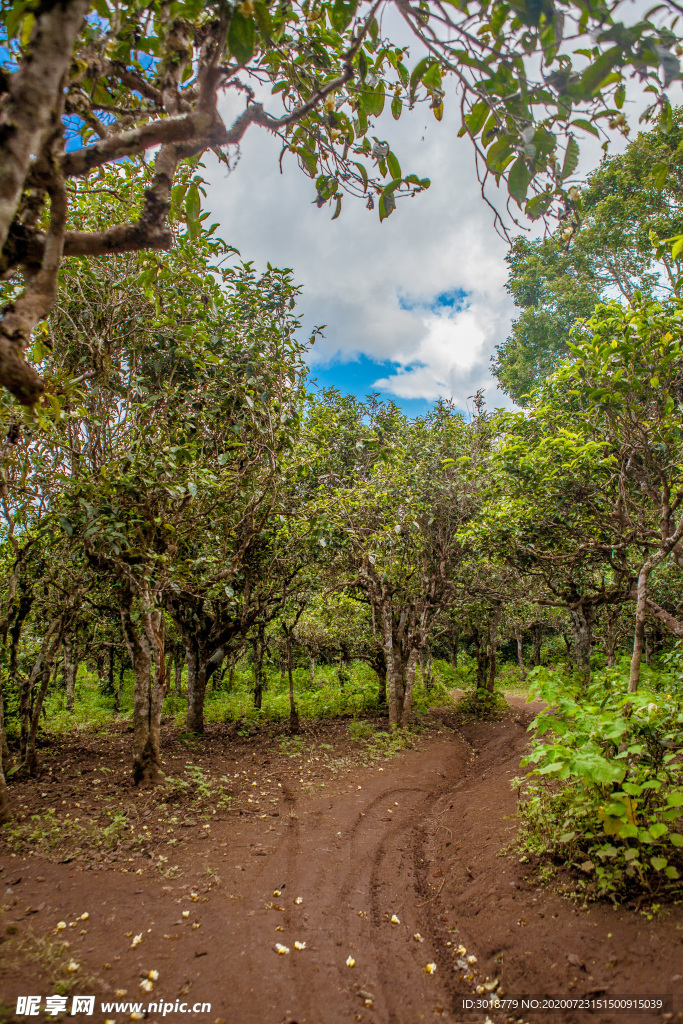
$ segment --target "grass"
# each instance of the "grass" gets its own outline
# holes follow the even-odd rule
[[[300,717],[313,719],[346,717],[356,719],[383,713],[377,702],[378,681],[375,673],[363,662],[353,662],[349,670],[349,678],[344,687],[340,687],[335,666],[318,666],[312,686],[308,668],[294,668],[295,701]],[[130,721],[133,702],[133,678],[131,670],[125,673],[119,714],[115,710],[115,698],[102,692],[97,676],[81,664],[77,676],[74,712],[66,711],[64,690],[53,688],[45,700],[44,731],[53,735],[82,730],[106,730],[113,720]],[[208,688],[205,704],[205,720],[209,723],[238,722],[245,736],[260,723],[286,721],[290,713],[288,685],[277,670],[267,669],[261,709],[254,708],[252,671],[249,664],[241,663],[235,672],[232,690]],[[435,662],[435,684],[428,694],[418,673],[412,703],[417,714],[429,707],[450,704],[447,688],[454,685],[453,671],[448,663]],[[171,690],[165,698],[163,716],[182,728],[187,709],[186,682],[184,677],[182,697]]]

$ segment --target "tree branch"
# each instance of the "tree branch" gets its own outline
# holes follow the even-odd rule
[[[0,248],[4,247],[34,155],[42,152],[50,132],[54,130],[55,111],[61,104],[63,81],[71,64],[74,43],[90,5],[88,0],[64,0],[58,4],[44,6],[41,12],[37,13],[26,56],[18,70],[12,74],[9,84],[9,97],[0,114]]]

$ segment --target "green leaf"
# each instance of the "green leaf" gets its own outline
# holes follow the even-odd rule
[[[348,4],[341,0],[335,0],[330,13],[330,20],[333,27],[340,33],[344,31],[353,19],[357,8],[357,0],[352,0]]]
[[[614,66],[621,60],[624,52],[621,46],[615,45],[598,56],[581,75],[579,87],[581,96],[590,97],[596,93],[604,80],[609,74]]]
[[[683,847],[683,835],[676,833],[671,833],[669,836],[669,840],[673,846],[678,847]]]
[[[386,159],[389,170],[393,179],[402,179],[402,174],[399,162],[394,153],[390,151],[388,154]]]
[[[410,91],[411,99],[415,98],[417,87],[423,76],[430,66],[432,62],[433,58],[429,57],[423,57],[417,64],[411,73],[410,82]]]
[[[240,64],[246,64],[253,57],[255,41],[255,24],[252,18],[243,16],[239,11],[234,10],[228,32],[228,45],[231,53]]]
[[[667,866],[664,872],[667,877],[673,880],[680,878],[679,873],[674,866]]]
[[[485,101],[479,100],[471,109],[464,119],[467,128],[473,137],[476,137],[484,125],[489,112],[489,107]]]
[[[363,181],[365,191],[367,189],[368,179],[367,169],[363,164],[358,162],[354,162],[354,164],[358,170],[361,177]]]
[[[396,207],[396,202],[392,191],[390,191],[382,194],[379,201],[379,210],[380,222],[389,217]]]
[[[26,11],[27,2],[20,2],[9,5],[7,12],[4,16],[5,24],[5,29],[8,39],[12,39],[16,36]]]
[[[596,126],[589,121],[584,119],[576,119],[571,122],[572,125],[590,133],[599,138],[599,131]]]
[[[666,858],[654,856],[649,859],[652,865],[657,871],[661,870],[666,867],[668,862]]]
[[[441,90],[442,84],[442,80],[441,67],[439,63],[434,61],[422,77],[423,84],[431,93],[435,90]]]
[[[529,179],[529,172],[524,158],[520,156],[513,164],[510,170],[508,178],[508,190],[513,199],[515,199],[520,206],[526,195]]]
[[[578,164],[580,151],[578,144],[574,138],[570,138],[567,144],[561,175],[563,181],[574,173]]]
[[[650,833],[655,839],[660,838],[668,832],[668,829],[666,825],[662,823],[656,823],[649,826]]]
[[[664,186],[668,177],[669,169],[667,163],[658,163],[652,168],[653,184],[656,189],[661,190]]]
[[[185,206],[186,215],[188,223],[192,223],[198,221],[201,210],[201,202],[198,188],[196,183],[192,182],[187,191]]]
[[[397,94],[394,94],[391,105],[391,112],[394,119],[399,120],[402,112],[402,102],[400,98]]]
[[[363,88],[361,95],[364,108],[369,115],[380,116],[384,108],[385,96],[385,88],[384,84],[381,80],[375,89]]]

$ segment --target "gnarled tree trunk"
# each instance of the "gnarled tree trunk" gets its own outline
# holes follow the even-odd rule
[[[517,647],[518,666],[521,680],[526,678],[526,670],[524,661],[523,642],[523,634],[519,628],[515,628],[515,636]]]
[[[574,640],[574,659],[580,678],[582,687],[587,687],[591,680],[591,667],[590,663],[592,644],[592,630],[594,618],[594,610],[592,606],[584,607],[580,605],[575,609],[570,611]]]
[[[140,608],[140,619],[135,621],[131,617],[134,605],[132,595],[128,595],[128,599],[121,608],[121,617],[124,637],[134,672],[133,738],[133,758],[132,773],[136,785],[153,785],[160,781],[161,775],[160,742],[161,716],[166,685],[163,639],[163,618],[161,610]],[[154,655],[155,669],[152,675],[152,659]]]
[[[405,671],[405,685],[402,703],[400,724],[405,727],[409,724],[412,717],[412,700],[418,656],[418,651],[412,648],[406,662]]]
[[[542,628],[540,623],[535,623],[533,627],[533,661],[534,667],[539,667],[541,664],[541,656]]]
[[[4,720],[4,703],[2,679],[2,672],[0,672],[0,824],[3,824],[11,820],[12,816],[10,797],[6,781],[5,773],[10,767],[8,756],[8,749],[5,731]]]
[[[204,731],[204,708],[206,689],[207,663],[201,656],[199,646],[195,643],[190,643],[187,648],[187,696],[188,700],[186,720],[187,731],[202,735]]]

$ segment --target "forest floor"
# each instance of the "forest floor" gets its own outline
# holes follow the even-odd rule
[[[216,726],[198,743],[170,731],[164,735],[164,770],[170,778],[162,790],[135,791],[128,779],[130,732],[124,729],[66,737],[43,747],[38,778],[13,785],[15,805],[23,816],[5,834],[0,847],[0,1021],[12,1022],[18,995],[97,995],[95,1014],[75,1020],[128,1022],[131,1008],[101,1012],[101,1001],[142,1002],[145,1021],[195,1021],[199,1024],[404,1024],[470,1021],[683,1021],[683,906],[664,907],[658,912],[581,903],[560,894],[554,881],[543,883],[514,850],[516,796],[509,782],[518,773],[533,707],[512,696],[509,713],[496,722],[464,721],[445,709],[432,712],[412,748],[397,751],[389,740],[350,739],[347,722],[318,723],[294,740],[273,725],[256,733]],[[673,1008],[623,1016],[600,1012],[463,1009],[463,1000],[481,1000],[476,987],[495,982],[506,998],[674,996]],[[211,1003],[210,1012],[184,1014],[145,1008],[158,1002]],[[150,994],[140,988],[150,971],[159,972]]]

